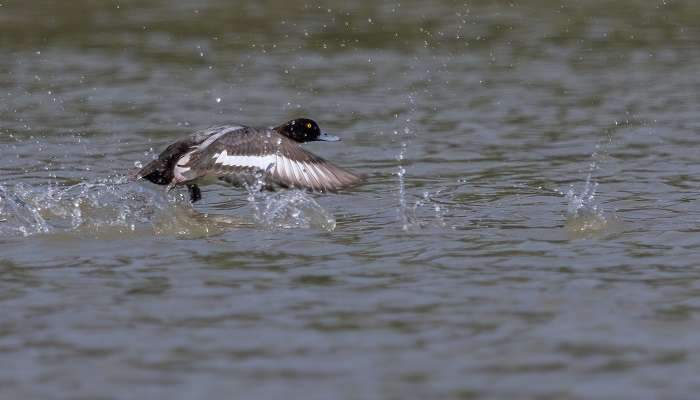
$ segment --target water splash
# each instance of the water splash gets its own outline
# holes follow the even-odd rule
[[[398,164],[398,169],[396,174],[398,178],[398,196],[399,206],[397,210],[398,214],[398,218],[402,225],[402,230],[407,231],[411,226],[407,212],[406,200],[405,179],[406,171],[402,163],[405,158],[407,146],[406,142],[401,142],[401,150],[397,157]]]
[[[13,233],[27,236],[37,233],[45,233],[49,231],[49,227],[37,208],[29,206],[23,198],[23,196],[0,185],[0,235],[5,235]]]
[[[247,186],[248,193],[247,200],[254,210],[254,216],[257,223],[270,230],[282,229],[309,228],[319,229],[332,232],[336,226],[336,221],[333,216],[317,203],[311,195],[301,190],[292,190],[276,192],[265,192],[260,190],[263,183],[260,179],[256,184]]]
[[[332,231],[335,227],[335,219],[306,193],[295,191],[263,196],[254,202],[255,208],[254,219],[202,213],[193,209],[183,191],[166,194],[162,187],[127,182],[125,177],[95,182],[83,182],[72,185],[29,186],[21,183],[14,185],[0,185],[0,237],[25,237],[40,234],[62,234],[98,236],[140,233],[194,238],[221,234],[228,230],[236,228],[248,228],[261,225],[265,228],[288,228],[309,227]]]
[[[95,233],[108,228],[116,228],[123,232],[136,230],[137,226],[149,224],[150,218],[154,213],[167,207],[168,202],[164,195],[159,195],[144,189],[139,190],[138,185],[125,185],[125,177],[93,183],[84,182],[66,186],[51,184],[39,187],[31,187],[21,183],[11,186],[0,186],[0,225],[0,236],[28,236],[40,234],[66,232]]]
[[[402,130],[394,130],[393,134],[401,138],[401,144],[400,151],[396,157],[398,163],[396,175],[398,180],[398,200],[397,217],[401,225],[403,231],[407,231],[412,227],[412,222],[408,213],[405,182],[406,170],[403,164],[406,158],[408,145],[410,138],[413,134],[410,128],[411,122],[411,117],[405,119],[405,124]],[[407,107],[409,116],[416,112],[416,92],[410,92],[407,96]],[[400,117],[396,113],[395,118]]]
[[[426,191],[422,192],[422,197],[417,200],[411,205],[407,197],[405,182],[406,169],[403,165],[406,156],[407,148],[407,142],[401,142],[401,150],[396,157],[398,164],[396,175],[398,179],[398,198],[397,217],[400,222],[403,231],[408,231],[414,228],[422,228],[430,226],[447,227],[444,215],[448,211],[447,207],[440,203],[435,199],[445,189],[439,189],[434,192]],[[404,133],[408,134],[409,131],[407,127]]]
[[[590,162],[586,179],[582,189],[578,193],[573,184],[570,186],[566,193],[559,191],[567,200],[566,221],[565,228],[576,237],[586,237],[594,234],[605,233],[610,233],[619,221],[615,214],[606,212],[596,197],[599,184],[595,179],[595,173],[599,168],[597,161],[599,157],[599,145],[597,145],[596,150],[591,156],[592,161]]]
[[[446,213],[450,211],[447,206],[439,202],[437,198],[444,189],[439,189],[434,192],[426,191],[423,192],[422,197],[415,202],[408,213],[408,218],[412,226],[416,226],[423,228],[430,226],[444,228],[448,227],[445,217]]]

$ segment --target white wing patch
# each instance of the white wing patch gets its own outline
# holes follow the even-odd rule
[[[191,156],[195,151],[190,151],[180,158],[177,161],[173,171],[175,179],[176,180],[181,182],[187,180],[183,174],[189,171],[192,168],[185,166],[189,163]]]
[[[256,156],[228,155],[227,150],[221,152],[213,155],[214,163],[226,166],[237,167],[251,167],[260,169],[264,171],[268,169],[271,165],[275,164],[278,157],[274,154]]]
[[[243,155],[229,155],[226,149],[213,155],[214,164],[233,167],[246,168],[254,168],[270,173],[286,186],[303,187],[321,191],[336,190],[354,182],[360,179],[351,174],[340,175],[336,174],[345,174],[342,170],[331,165],[321,165],[317,163],[294,160],[279,154],[271,154],[255,156]]]

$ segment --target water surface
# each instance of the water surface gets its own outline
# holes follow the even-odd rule
[[[3,398],[348,398],[452,398],[693,399],[700,388],[700,268],[700,215],[698,166],[700,83],[700,6],[690,1],[651,1],[405,2],[318,3],[262,1],[231,5],[225,0],[1,3],[0,26],[0,258],[0,392]],[[310,195],[296,191],[265,196],[218,187],[206,188],[203,201],[191,207],[182,191],[167,195],[161,187],[125,182],[126,170],[153,157],[171,141],[194,130],[222,123],[269,125],[307,115],[344,140],[341,144],[308,144],[310,151],[370,176],[368,185],[336,195]]]

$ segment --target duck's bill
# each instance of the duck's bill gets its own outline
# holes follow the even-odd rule
[[[330,142],[339,141],[341,140],[341,138],[337,136],[331,135],[327,133],[322,133],[318,136],[317,140],[322,141],[326,141]]]

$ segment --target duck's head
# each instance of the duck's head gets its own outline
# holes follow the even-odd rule
[[[316,122],[310,119],[304,118],[298,118],[287,122],[274,128],[273,129],[279,133],[297,142],[303,143],[313,141],[341,141],[339,137],[322,132]]]

